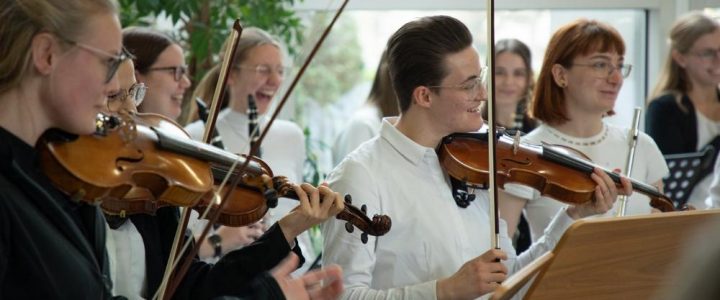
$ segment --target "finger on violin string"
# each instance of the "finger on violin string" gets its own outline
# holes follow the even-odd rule
[[[298,199],[300,203],[299,207],[308,207],[310,204],[307,193],[306,192],[304,188],[299,185],[295,184],[292,184],[293,189],[298,197]]]
[[[618,190],[618,194],[622,195],[629,196],[633,193],[633,189],[632,184],[630,178],[627,177],[623,175],[621,175],[620,178],[622,189]],[[613,170],[614,173],[621,174],[620,171],[622,171],[621,170],[617,168]]]
[[[307,193],[310,200],[310,204],[311,204],[313,208],[321,206],[320,205],[320,190],[317,188],[308,183],[302,183],[301,186],[303,190]]]

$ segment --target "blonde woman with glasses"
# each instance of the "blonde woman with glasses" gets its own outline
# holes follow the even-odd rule
[[[2,0],[0,6],[0,106],[0,299],[107,299],[111,297],[105,248],[105,226],[101,211],[95,206],[78,203],[53,186],[49,178],[41,170],[37,145],[60,134],[80,135],[94,133],[96,115],[107,106],[107,97],[115,93],[119,88],[116,72],[119,66],[126,58],[122,53],[121,29],[115,2],[103,0]]]
[[[236,153],[248,153],[250,146],[250,138],[251,124],[256,124],[256,133],[264,130],[269,119],[268,113],[273,101],[279,97],[278,92],[288,74],[282,46],[273,36],[258,28],[245,28],[238,43],[232,67],[228,75],[226,94],[221,98],[224,109],[220,112],[217,120],[216,127],[226,150]],[[287,120],[275,120],[260,148],[260,157],[271,166],[274,174],[285,176],[292,182],[303,182],[303,168],[306,157],[304,134],[299,126]],[[208,72],[195,89],[193,99],[199,98],[209,103],[212,98],[218,78],[220,65],[216,66]],[[307,270],[318,255],[313,249],[309,233],[304,233],[298,236],[298,244],[306,260],[299,273]],[[221,247],[214,252],[219,255],[240,246],[237,239],[231,239],[229,231],[234,229],[220,227],[217,232],[219,236],[214,238]],[[297,201],[285,198],[279,200],[278,206],[271,211],[271,224],[286,215],[297,206]],[[198,121],[188,125],[186,129],[194,139],[202,139],[204,131],[204,122]],[[252,113],[249,109],[250,97],[256,105],[255,123],[251,119]]]
[[[695,152],[711,142],[720,134],[720,93],[717,88],[720,83],[720,23],[700,12],[693,12],[682,17],[675,22],[670,32],[670,49],[647,109],[646,120],[646,131],[656,142],[664,155]],[[693,188],[687,203],[702,210],[713,203],[705,203],[712,176],[706,176]]]

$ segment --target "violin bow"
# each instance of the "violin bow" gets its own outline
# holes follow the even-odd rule
[[[219,76],[211,103],[211,107],[205,124],[205,128],[203,136],[203,143],[211,144],[212,132],[214,131],[220,105],[221,97],[225,94],[226,86],[230,68],[232,65],[232,60],[236,52],[236,48],[242,33],[243,29],[238,18],[234,23],[230,38],[230,43],[226,46],[225,53],[220,69]],[[182,273],[176,274],[174,284],[167,286],[167,284],[170,280],[172,272],[176,265],[176,259],[180,258],[190,243],[184,243],[182,248],[178,247],[182,242],[189,220],[192,208],[188,208],[183,209],[181,222],[179,222],[166,267],[162,282],[158,290],[159,294],[159,298],[163,299],[166,292],[169,296],[166,298],[170,299],[182,278]],[[193,254],[187,260],[191,260],[198,251],[194,249]],[[198,242],[195,247],[198,248],[201,243]],[[206,211],[212,206],[210,205],[206,209]],[[172,287],[169,290],[165,287]]]
[[[491,217],[493,222],[491,228],[493,237],[491,241],[492,248],[499,249],[500,239],[498,205],[498,190],[496,176],[496,159],[497,127],[495,121],[495,91],[494,86],[495,80],[494,76],[495,72],[495,66],[494,61],[495,57],[494,32],[494,0],[487,0],[487,20],[488,54],[486,74],[488,80],[487,85],[487,91],[488,121],[489,125],[488,132],[488,150],[489,194],[488,192],[491,213]]]
[[[289,97],[312,60],[346,6],[349,0],[344,0],[342,4],[334,16],[332,20],[314,46],[285,93],[280,103],[260,135],[257,142],[252,145],[249,153],[257,153],[257,149],[259,148],[272,125],[286,103]],[[199,250],[200,242],[193,248],[176,273],[174,283],[168,286],[167,299],[170,299],[188,269],[192,260]],[[227,204],[228,195],[233,191],[229,188],[219,204],[219,208],[211,213],[208,224],[206,225],[198,239],[198,241],[204,240],[215,222],[216,222],[222,210]],[[210,124],[214,124],[214,119],[213,114],[217,115],[217,112],[211,112],[211,115],[206,125],[206,136],[208,136],[208,128],[212,129]],[[241,174],[242,171],[246,169],[250,162],[250,157],[248,156],[240,167],[237,173]],[[230,186],[237,186],[242,176],[235,176]],[[211,110],[219,105],[216,103],[215,98],[220,92],[216,89]],[[227,175],[235,173],[232,167]],[[228,60],[227,55],[223,64]],[[233,52],[235,47],[233,45]],[[223,90],[225,85],[223,84]]]

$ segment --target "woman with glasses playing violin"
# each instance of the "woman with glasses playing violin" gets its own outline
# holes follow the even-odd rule
[[[107,260],[105,256],[105,229],[103,215],[97,207],[74,201],[51,184],[50,180],[41,170],[37,145],[57,134],[68,135],[90,134],[94,132],[96,115],[106,106],[107,97],[119,89],[115,73],[118,66],[126,57],[122,55],[121,29],[115,4],[105,0],[5,0],[0,3],[0,41],[0,53],[0,299],[109,299],[111,283],[107,275]]]
[[[287,216],[274,225],[252,245],[229,253],[214,265],[202,262],[195,258],[175,295],[180,298],[203,299],[225,295],[258,298],[276,298],[279,294],[294,295],[320,292],[329,297],[340,292],[339,269],[320,270],[292,280],[287,273],[295,269],[303,254],[294,246],[296,236],[311,226],[337,214],[343,207],[341,197],[326,187],[315,188],[306,183],[294,189],[299,196],[306,199],[293,214]],[[108,244],[108,251],[115,265],[112,269],[118,293],[132,298],[152,296],[159,287],[179,220],[179,210],[175,207],[161,207],[154,215],[136,214],[126,218],[108,217],[112,238]],[[140,81],[140,64],[160,67],[150,67],[148,72],[158,71],[157,77],[145,76],[147,84],[158,83],[159,87],[168,82],[159,75],[171,78],[177,73],[170,72],[161,65],[181,64],[182,50],[164,34],[148,29],[133,28],[124,31],[124,45],[133,55],[135,73]],[[162,107],[167,108],[172,106],[147,106],[153,86],[148,86],[144,100],[132,73],[123,71],[133,63],[129,63],[121,68],[120,79],[123,89],[111,98],[123,103],[112,103],[108,106],[127,108],[137,104],[141,113],[148,112],[148,107]],[[323,277],[327,282],[321,291],[318,286],[297,288],[297,283]],[[167,86],[180,88],[184,92],[182,80],[188,80],[184,73],[180,73],[178,84]],[[319,191],[325,196],[325,200],[321,205]],[[265,273],[277,265],[277,270],[271,274]],[[157,62],[149,63],[154,56]],[[154,109],[155,114],[164,112]],[[155,95],[168,95],[165,93],[155,93]],[[166,91],[180,92],[168,88]]]
[[[696,152],[715,139],[720,133],[720,93],[717,88],[720,83],[720,23],[712,18],[699,12],[693,12],[682,17],[675,22],[670,32],[670,49],[663,68],[653,92],[647,109],[646,122],[646,132],[654,138],[663,154],[672,154]],[[713,203],[705,203],[712,176],[707,176],[695,186],[688,199],[688,204],[700,208],[707,207]]]
[[[609,170],[618,169],[625,174],[626,159],[630,147],[628,129],[617,127],[606,122],[604,118],[614,114],[613,108],[624,79],[630,74],[631,66],[624,61],[625,45],[619,33],[609,25],[598,21],[579,19],[563,26],[555,32],[548,45],[531,104],[533,117],[543,123],[523,138],[525,142],[536,144],[545,143],[570,147],[580,151],[595,163]],[[533,242],[538,240],[557,211],[566,205],[542,195],[537,191],[520,185],[506,184],[505,189],[511,194],[499,204],[501,215],[507,222],[509,234],[513,234],[520,215],[524,212],[530,227]],[[632,178],[656,186],[661,190],[662,180],[669,170],[658,148],[648,135],[640,132],[636,151],[643,154],[635,156]],[[628,199],[627,214],[643,214],[652,212],[647,196],[635,193]],[[612,209],[599,216],[614,216],[619,205],[615,205]]]
[[[229,71],[226,92],[221,103],[228,106],[219,113],[216,125],[217,130],[226,150],[236,153],[247,154],[250,148],[251,130],[255,131],[251,136],[259,136],[260,130],[264,130],[268,117],[268,111],[286,75],[287,69],[284,65],[282,47],[276,39],[263,30],[256,28],[245,28],[239,40],[232,66]],[[294,123],[283,120],[275,120],[262,144],[259,153],[254,153],[269,164],[275,174],[286,176],[292,182],[303,182],[303,168],[306,157],[304,136],[302,130]],[[208,101],[212,99],[218,78],[220,65],[217,65],[206,74],[193,93],[193,99],[198,98]],[[298,238],[299,246],[309,263],[303,265],[298,273],[307,270],[317,256],[312,247],[309,233],[303,233]],[[271,210],[271,223],[285,216],[297,205],[297,201],[281,198],[277,207]],[[187,126],[186,130],[194,139],[201,139],[204,132],[204,121],[197,121]],[[209,251],[212,247],[205,247],[207,255],[221,254],[239,246],[238,243],[227,243],[217,251]],[[229,242],[231,232],[236,229],[222,227],[217,229],[218,239]],[[256,109],[254,115],[249,109],[251,105],[250,101],[254,102]],[[253,115],[257,117],[254,123],[251,119]],[[253,130],[252,124],[257,124]]]

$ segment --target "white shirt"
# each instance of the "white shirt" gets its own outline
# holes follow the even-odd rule
[[[467,261],[484,253],[491,248],[491,224],[486,191],[477,191],[477,198],[466,208],[459,208],[453,199],[449,181],[441,167],[434,149],[421,146],[398,131],[386,118],[383,122],[380,135],[365,143],[349,155],[329,176],[330,188],[342,194],[352,194],[354,206],[367,205],[368,215],[381,214],[388,215],[392,220],[392,227],[386,235],[377,238],[370,236],[367,245],[361,242],[359,229],[350,234],[344,228],[345,221],[331,219],[323,224],[324,244],[323,264],[339,264],[343,270],[345,290],[342,298],[351,299],[436,299],[436,280],[454,274]],[[546,236],[519,257],[516,256],[504,222],[500,220],[500,247],[508,254],[508,260],[504,262],[511,271],[517,270],[553,247],[572,220],[564,211],[558,213]]]
[[[106,240],[106,245],[110,270],[110,276],[113,282],[113,287],[112,291],[113,295],[119,295],[127,297],[129,299],[144,299],[146,275],[146,260],[144,244],[142,237],[132,222],[129,219],[115,230],[110,229],[106,224],[107,233]]]
[[[596,164],[610,170],[617,168],[624,174],[629,147],[628,131],[606,123],[602,132],[595,136],[587,138],[579,138],[568,136],[544,123],[523,137],[523,141],[532,144],[539,144],[543,142],[550,144],[567,146],[575,149],[585,154]],[[541,196],[538,191],[525,186],[513,184],[506,184],[505,190],[515,195],[528,200],[524,212],[530,227],[533,241],[537,240],[558,210],[566,205],[549,197]],[[652,139],[646,134],[640,131],[638,140],[631,178],[647,184],[653,184],[661,180],[669,171],[662,154]],[[636,191],[627,201],[626,215],[646,214],[652,212],[648,197]],[[592,217],[615,216],[618,205],[616,205],[604,215],[597,215]],[[588,146],[579,145],[566,141],[572,141],[582,143],[600,142],[594,145]]]
[[[713,174],[707,176],[712,178],[712,182],[711,182],[707,199],[707,200],[704,202],[708,204],[708,208],[716,208],[720,207],[720,158],[715,161]]]
[[[290,182],[299,184],[303,182],[303,168],[306,157],[305,138],[301,128],[292,122],[275,119],[261,146],[261,159],[269,165],[275,176],[286,176]],[[226,149],[231,152],[241,154],[247,154],[249,150],[248,118],[246,114],[239,113],[231,109],[227,108],[220,112],[216,123],[216,127]],[[294,199],[281,198],[277,207],[271,210],[272,218],[268,223],[272,224],[285,215],[300,203]],[[306,232],[297,237],[301,249],[307,261],[300,272],[307,269],[317,256],[312,247],[309,234]],[[189,125],[185,128],[192,138],[198,140],[202,139],[205,127],[203,122],[197,121]],[[258,123],[263,131],[269,118],[264,115],[259,117]],[[206,220],[199,220],[200,224],[193,221],[190,228],[202,228]]]
[[[375,136],[379,133],[381,125],[381,115],[379,110],[375,105],[367,104],[356,111],[345,127],[340,133],[333,144],[332,150],[333,158],[333,165],[336,166],[344,159],[346,155],[356,149],[359,145]]]
[[[712,208],[715,205],[713,201],[709,199],[711,191],[710,190],[713,179],[713,175],[708,175],[699,181],[692,190],[688,200],[688,204],[693,206],[698,209]],[[698,111],[696,110],[698,135],[698,141],[697,150],[699,150],[712,141],[717,136],[720,134],[720,122],[716,122],[708,118]]]

